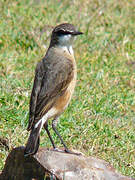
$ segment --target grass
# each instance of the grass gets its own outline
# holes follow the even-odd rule
[[[21,1],[13,0],[1,0],[0,5],[0,137],[8,140],[9,146],[9,150],[0,145],[0,169],[3,168],[5,159],[13,147],[21,146],[26,143],[28,136],[26,129],[28,121],[29,100],[33,82],[35,67],[38,61],[42,59],[48,47],[50,38],[50,33],[55,25],[65,22],[70,22],[77,26],[79,30],[83,31],[84,35],[77,38],[74,46],[78,69],[78,79],[76,89],[70,105],[60,118],[60,122],[58,128],[62,136],[69,148],[81,151],[87,155],[97,156],[109,162],[121,173],[135,178],[135,84],[135,43],[134,39],[135,35],[135,15],[134,10],[135,5],[134,1],[116,0],[101,1],[95,0],[90,1],[86,0],[74,1],[61,1],[25,0]],[[50,147],[51,145],[46,133],[42,130],[41,135],[41,146],[45,146]],[[52,130],[50,130],[58,146],[62,146]]]

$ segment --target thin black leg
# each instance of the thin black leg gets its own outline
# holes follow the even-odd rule
[[[61,136],[56,128],[58,121],[58,120],[56,117],[52,122],[52,127],[55,132],[58,136],[60,138],[61,142],[63,145],[65,149],[65,152],[72,154],[79,155],[81,155],[81,153],[76,153],[69,150],[65,144]]]
[[[66,151],[67,148],[68,149],[61,136],[56,128],[56,126],[54,122],[54,121],[53,119],[52,127],[55,132],[60,139],[60,140],[63,145]]]
[[[48,129],[48,124],[47,122],[44,126],[45,129],[51,142],[54,149],[56,148],[56,147],[50,133]]]

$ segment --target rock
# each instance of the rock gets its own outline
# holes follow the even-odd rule
[[[86,157],[83,155],[76,155],[59,152],[54,151],[46,149],[47,148],[40,148],[37,154],[33,156],[26,157],[25,158],[23,154],[24,152],[24,147],[19,147],[14,149],[13,149],[6,159],[5,166],[1,174],[0,175],[0,180],[45,180],[43,179],[50,180],[104,180],[135,180],[131,178],[123,176],[115,171],[115,169],[108,163],[103,160],[98,159],[93,157]]]

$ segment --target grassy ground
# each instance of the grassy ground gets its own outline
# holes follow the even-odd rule
[[[75,93],[69,107],[61,116],[58,128],[69,148],[79,150],[88,155],[92,155],[106,160],[112,164],[118,171],[125,175],[135,177],[135,83],[135,43],[134,39],[135,35],[135,2],[131,0],[107,0],[97,0],[63,1],[25,0],[21,1],[13,0],[1,0],[0,5],[0,137],[8,140],[9,150],[0,145],[0,169],[2,169],[6,158],[10,150],[14,147],[24,145],[29,135],[26,130],[28,119],[29,99],[33,81],[34,70],[37,63],[44,55],[49,44],[51,29],[56,25],[65,22],[70,22],[77,26],[85,34],[77,39],[74,46],[78,69],[78,80]],[[50,147],[51,145],[46,133],[42,130],[41,137],[41,146],[45,146]],[[60,142],[51,129],[51,132],[58,146],[61,146]]]

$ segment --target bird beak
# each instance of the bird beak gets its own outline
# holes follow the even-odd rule
[[[84,33],[77,31],[76,31],[71,33],[73,34],[71,35],[80,35]]]

